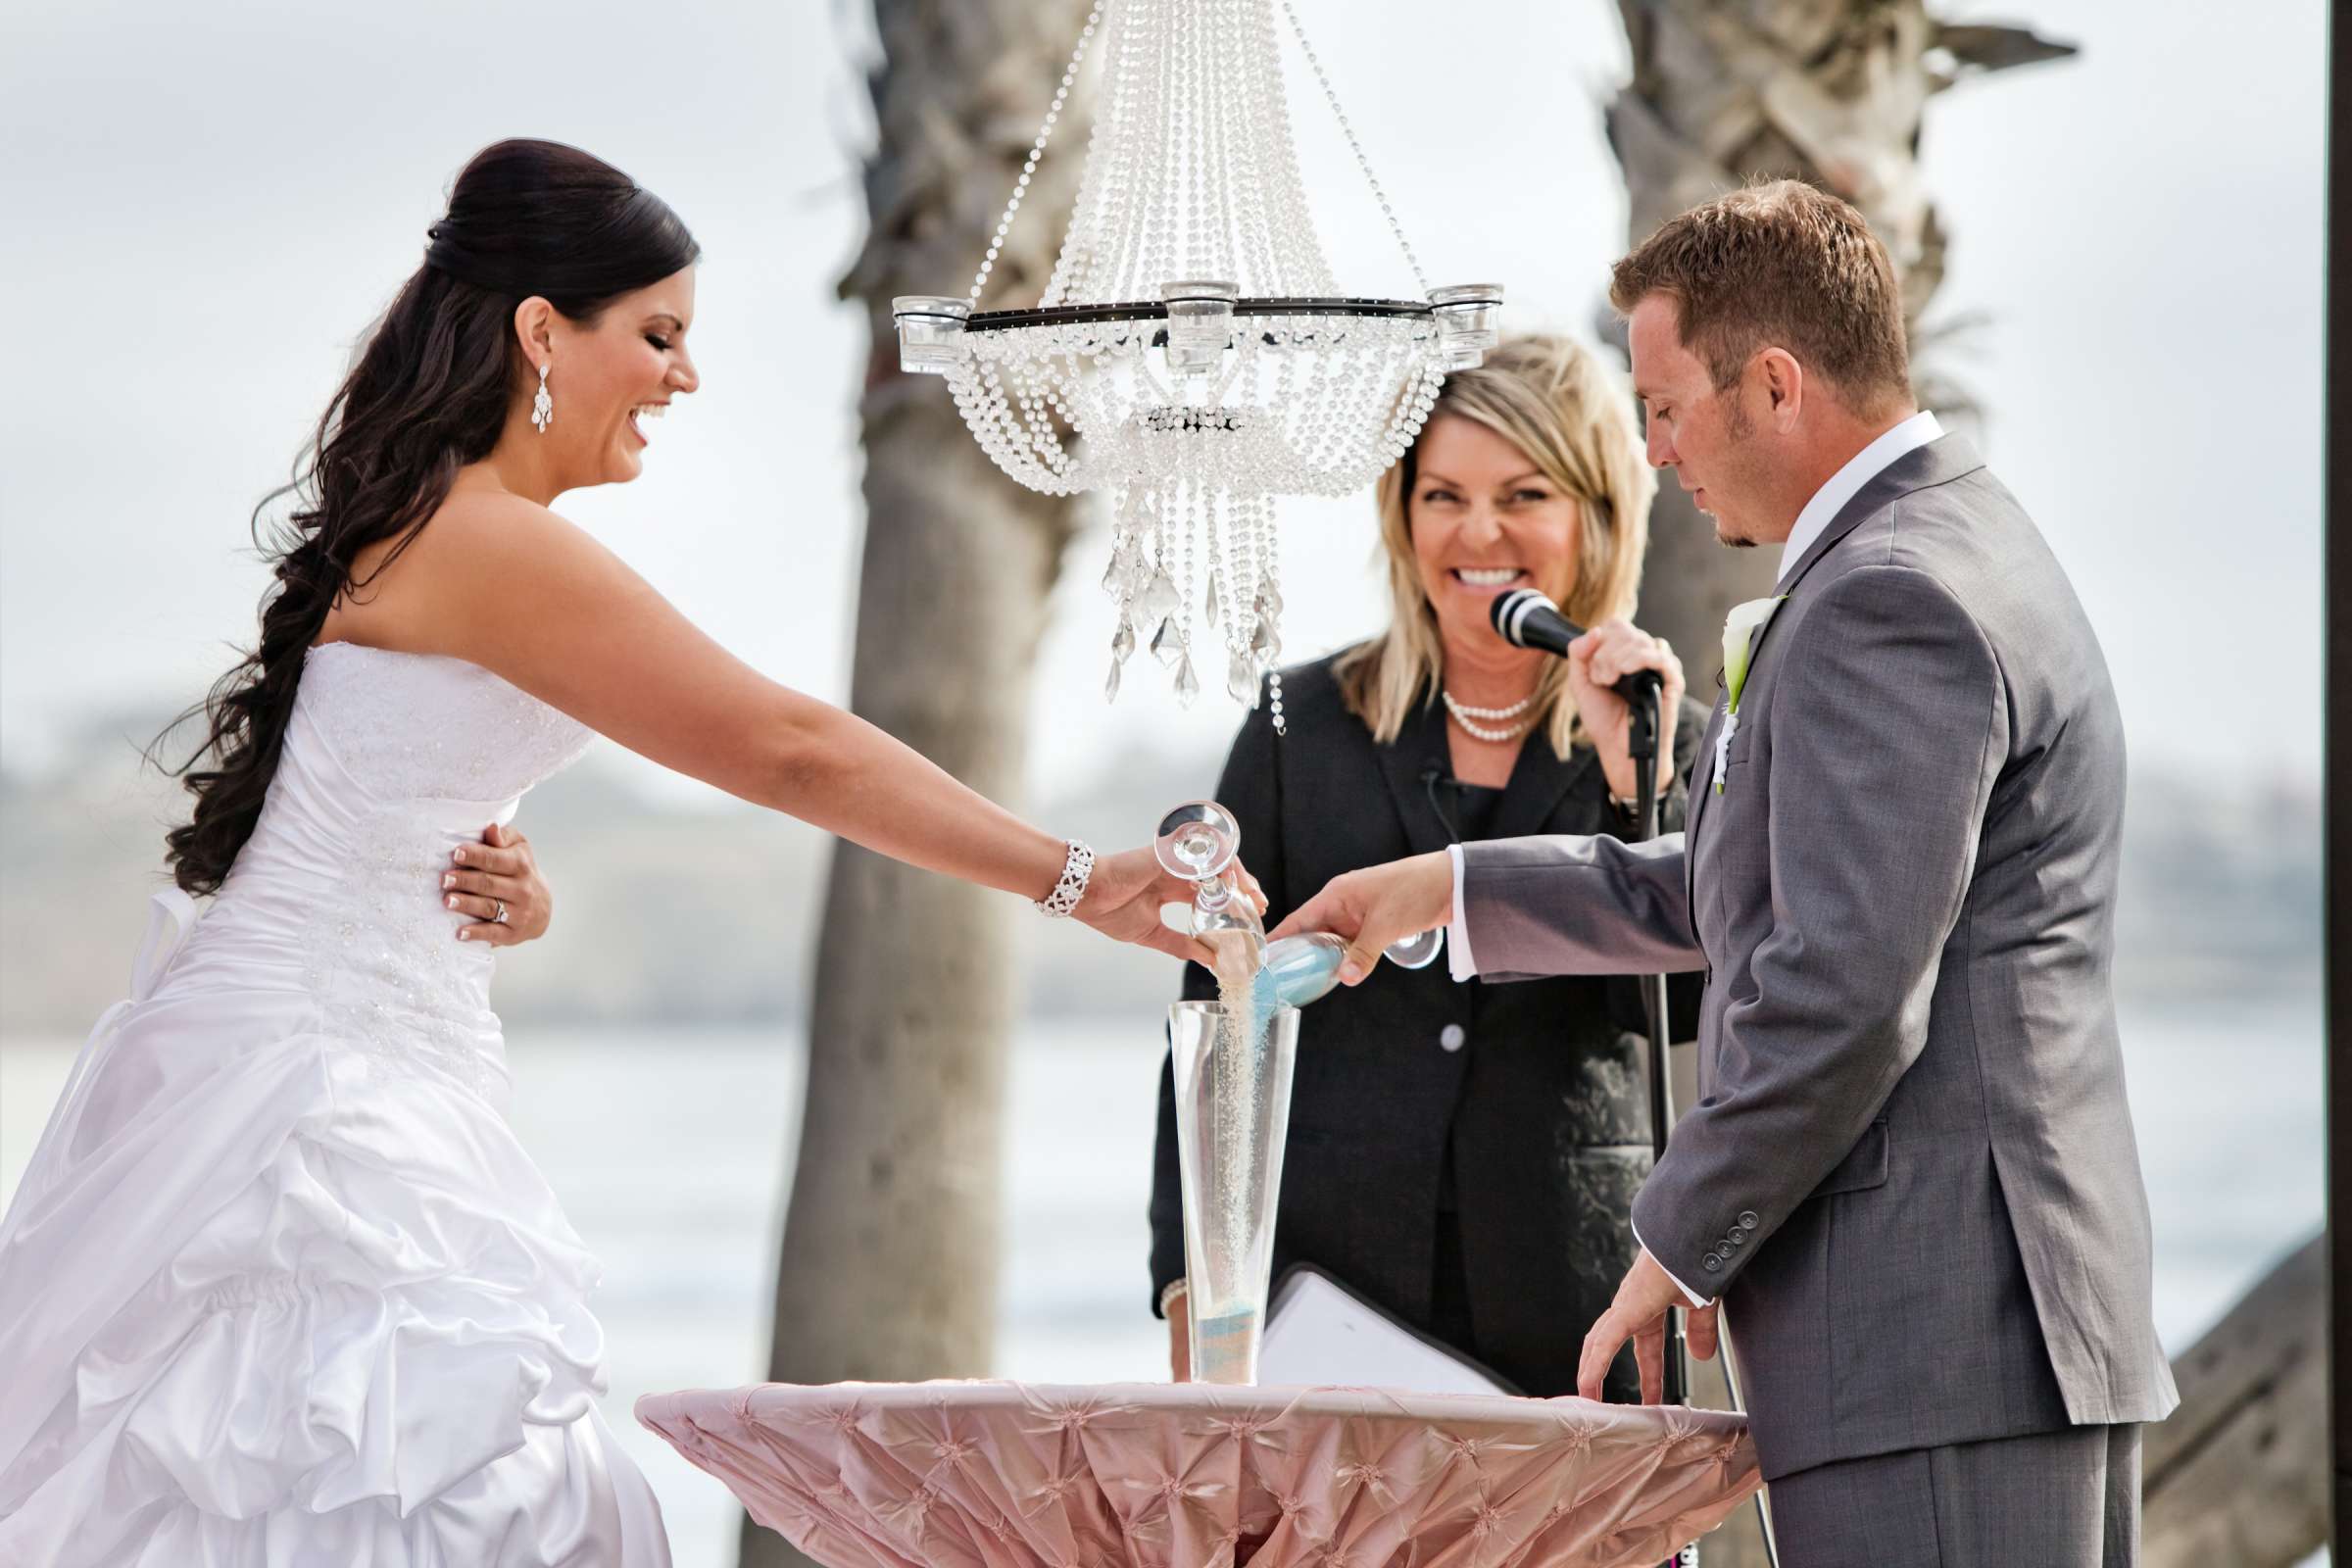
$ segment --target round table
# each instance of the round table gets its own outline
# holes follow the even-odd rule
[[[1656,1563],[1720,1521],[1759,1487],[1757,1460],[1742,1417],[1675,1407],[1359,1390],[1141,1384],[1067,1387],[986,1380],[911,1384],[777,1385],[647,1396],[635,1405],[638,1419],[733,1491],[752,1516],[829,1568],[1591,1568]]]

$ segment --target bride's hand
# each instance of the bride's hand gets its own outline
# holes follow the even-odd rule
[[[1160,906],[1172,904],[1190,907],[1195,900],[1195,884],[1166,872],[1150,847],[1098,858],[1082,899],[1073,913],[1076,918],[1105,935],[1205,964],[1212,961],[1211,951],[1196,940],[1161,923]],[[1267,904],[1261,888],[1245,867],[1238,867],[1243,884],[1262,917]]]
[[[525,837],[502,825],[492,824],[480,843],[460,845],[452,855],[452,866],[442,877],[442,897],[447,907],[472,917],[471,922],[457,929],[459,940],[486,942],[495,947],[514,946],[544,936],[552,920],[552,892],[540,874],[532,849]],[[502,904],[507,917],[502,923],[498,918]]]

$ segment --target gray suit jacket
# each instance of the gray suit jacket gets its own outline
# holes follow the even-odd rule
[[[1470,951],[1485,977],[1705,967],[1697,1101],[1636,1200],[1634,1224],[1658,1260],[1691,1290],[1724,1299],[1767,1478],[1839,1459],[2088,1424],[2160,1420],[2179,1400],[2152,1325],[2149,1228],[2111,996],[2114,893],[2125,786],[2124,736],[2105,662],[2069,582],[2028,516],[1962,438],[1946,436],[1898,460],[1866,485],[1792,567],[1775,615],[1755,636],[1738,722],[1718,778],[1719,703],[1695,765],[1687,832],[1630,848],[1602,838],[1530,838],[1466,846],[1463,902]]]

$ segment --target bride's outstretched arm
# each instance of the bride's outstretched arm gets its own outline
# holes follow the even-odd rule
[[[972,791],[919,754],[857,716],[765,677],[718,646],[600,542],[547,510],[510,495],[454,498],[392,570],[411,577],[400,588],[402,642],[469,660],[653,760],[911,864],[1035,900],[1046,898],[1062,873],[1068,845]],[[1162,903],[1189,903],[1192,889],[1159,869],[1148,849],[1102,857],[1076,914],[1106,934],[1187,957],[1205,956],[1156,917]]]

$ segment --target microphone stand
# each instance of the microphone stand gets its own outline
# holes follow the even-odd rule
[[[1661,723],[1662,685],[1655,673],[1643,671],[1630,683],[1628,747],[1637,775],[1637,805],[1633,843],[1656,838],[1660,825],[1658,735]],[[1647,1068],[1653,1163],[1662,1159],[1675,1116],[1667,1053],[1671,1030],[1666,975],[1658,973],[1640,976],[1640,988],[1648,1035]],[[1690,1369],[1683,1307],[1670,1304],[1665,1315],[1661,1395],[1666,1404],[1690,1404]],[[1699,1558],[1697,1542],[1691,1542],[1677,1551],[1664,1568],[1696,1568]]]
[[[1657,837],[1661,823],[1658,738],[1662,720],[1662,684],[1653,671],[1637,672],[1629,699],[1629,753],[1637,773],[1636,843]],[[1671,1029],[1666,975],[1642,975],[1640,983],[1649,1040],[1648,1082],[1652,1123],[1653,1163],[1663,1156],[1675,1115],[1667,1052]],[[1661,1390],[1665,1403],[1689,1405],[1690,1373],[1683,1307],[1671,1304],[1667,1309]],[[1718,1306],[1718,1348],[1734,1410],[1745,1412]],[[1779,1568],[1776,1539],[1760,1489],[1754,1496],[1767,1563]],[[1698,1544],[1693,1541],[1680,1550],[1665,1568],[1695,1568],[1699,1561]]]
[[[1629,753],[1637,774],[1637,811],[1633,842],[1643,842],[1658,836],[1660,808],[1658,738],[1661,725],[1662,685],[1653,672],[1640,672],[1629,700]],[[1666,976],[1651,973],[1639,979],[1649,1041],[1647,1067],[1653,1162],[1662,1158],[1675,1116],[1667,1055],[1670,1026]],[[1667,1312],[1662,1395],[1666,1403],[1688,1403],[1690,1375],[1682,1307],[1670,1306]]]

